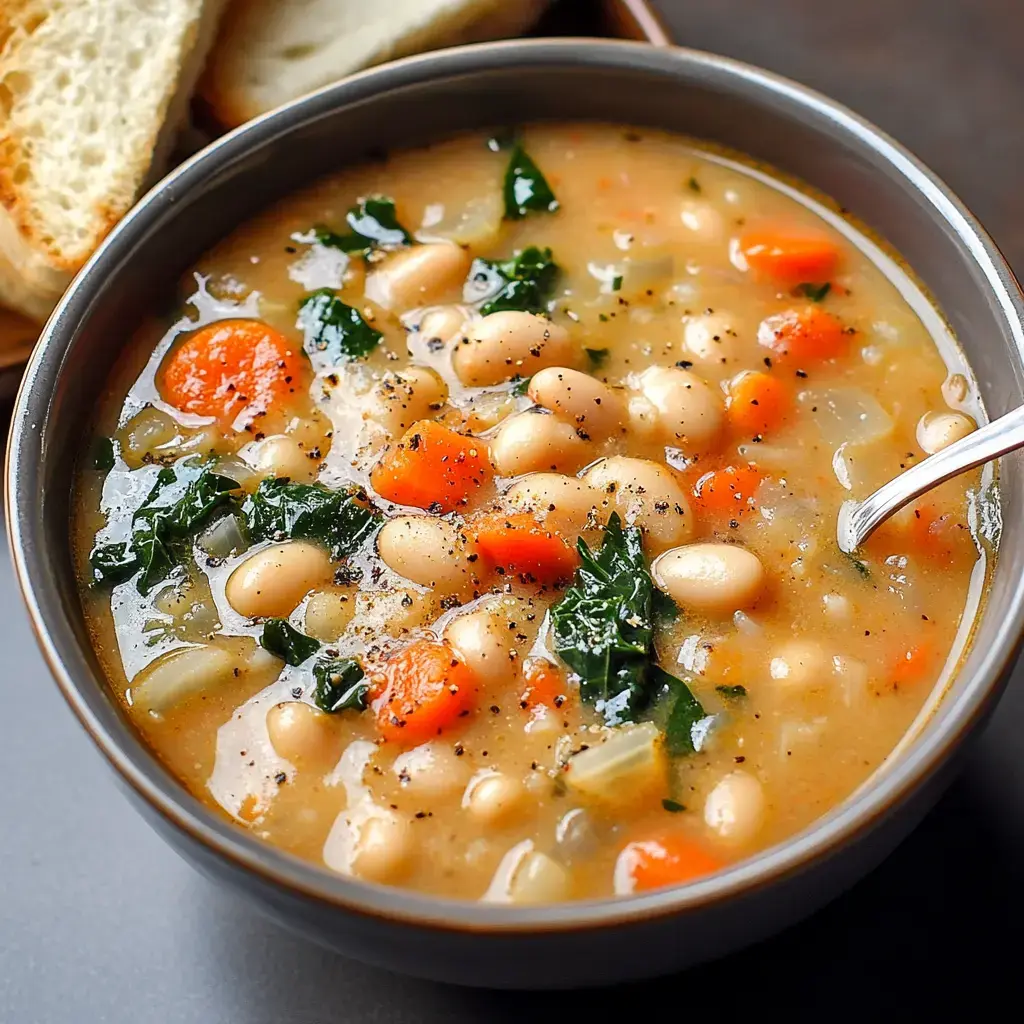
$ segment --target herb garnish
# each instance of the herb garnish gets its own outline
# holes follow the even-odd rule
[[[702,192],[702,188],[698,180],[694,176],[690,176],[687,183],[687,187],[693,192],[698,194]]]
[[[580,678],[580,695],[600,712],[609,726],[634,720],[658,698],[676,696],[669,718],[675,720],[676,737],[669,742],[680,752],[687,746],[682,736],[683,720],[690,713],[703,718],[703,710],[684,683],[659,668],[654,662],[653,638],[655,610],[653,581],[642,552],[641,531],[634,526],[623,529],[618,515],[613,512],[606,527],[604,541],[596,555],[581,538],[578,545],[581,561],[571,588],[550,612],[554,649]]]
[[[801,293],[806,297],[815,302],[822,302],[831,290],[831,284],[827,282],[820,284],[804,282],[798,285],[794,291]]]
[[[559,268],[553,261],[551,250],[530,246],[504,261],[492,261],[481,258],[474,259],[464,290],[464,300],[468,303],[481,303],[480,313],[485,316],[498,311],[513,310],[540,313],[545,312],[553,292]]]
[[[145,595],[191,557],[191,545],[199,531],[216,513],[237,505],[238,482],[215,473],[198,463],[185,460],[174,467],[160,469],[153,487],[142,504],[132,516],[131,541],[99,546],[89,555],[95,584],[124,582],[141,569],[136,588]]]
[[[280,618],[271,618],[266,621],[259,642],[264,649],[292,666],[299,666],[319,651],[321,645],[318,641],[304,634],[291,625],[287,620]]]
[[[736,684],[738,685],[719,685],[715,687],[716,692],[720,694],[725,700],[733,700],[745,698],[748,695],[745,686]]]
[[[524,150],[521,144],[517,143],[513,149],[504,179],[503,191],[505,210],[505,219],[514,220],[523,218],[532,213],[554,212],[558,210],[559,203],[545,178],[537,166]]]
[[[848,560],[850,564],[858,573],[863,579],[871,579],[871,570],[864,561],[852,553],[841,551],[841,554]]]
[[[243,508],[250,534],[254,541],[273,539],[309,539],[323,544],[329,549],[332,559],[339,560],[354,553],[380,524],[380,514],[359,501],[360,492],[354,489],[334,490],[319,484],[300,484],[281,479],[267,479],[262,481],[254,494],[247,499]]]
[[[92,467],[97,470],[106,472],[112,469],[117,457],[114,440],[109,437],[97,437],[94,442],[92,452]]]
[[[324,228],[315,229],[316,239],[320,244],[342,250],[349,254],[366,256],[375,249],[392,250],[412,243],[411,237],[398,221],[394,201],[389,197],[379,195],[365,198],[347,212],[346,221],[350,229],[348,234],[340,234]]]
[[[368,705],[369,686],[364,680],[364,672],[357,660],[350,658],[321,660],[314,664],[313,673],[316,684],[314,699],[317,706],[325,712],[333,713],[348,709],[363,711]]]
[[[357,310],[347,305],[329,288],[321,288],[310,295],[300,303],[299,326],[304,332],[304,348],[320,369],[367,356],[377,347],[383,335],[365,321]]]
[[[611,292],[617,292],[621,290],[623,283],[623,275],[617,274],[611,280]]]

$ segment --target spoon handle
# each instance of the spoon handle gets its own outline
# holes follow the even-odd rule
[[[888,482],[862,501],[848,501],[843,503],[838,516],[837,537],[840,550],[852,554],[880,524],[913,500],[949,479],[1024,446],[1024,405],[999,418],[934,454]]]

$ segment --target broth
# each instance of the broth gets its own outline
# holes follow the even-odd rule
[[[991,489],[980,475],[949,482],[890,521],[855,559],[840,554],[834,538],[837,509],[972,428],[979,413],[970,379],[938,317],[896,263],[823,203],[683,138],[610,126],[534,126],[513,139],[472,134],[344,171],[265,211],[205,255],[184,282],[178,319],[142,325],[114,373],[79,480],[73,529],[87,617],[114,693],[158,756],[189,791],[265,841],[341,873],[467,899],[532,902],[622,894],[696,878],[788,838],[840,803],[884,761],[959,658],[991,552],[972,511]],[[600,567],[579,571],[581,537]]]

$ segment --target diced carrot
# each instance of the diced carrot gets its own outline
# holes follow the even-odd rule
[[[215,418],[230,425],[242,413],[252,416],[263,415],[288,395],[305,392],[307,367],[300,349],[274,328],[257,320],[234,319],[216,322],[196,332],[172,352],[162,371],[160,389],[164,399],[182,411]]]
[[[932,505],[914,507],[908,521],[911,546],[910,554],[920,554],[934,561],[947,563],[954,560],[958,561],[976,557],[976,549],[968,524],[959,516],[952,512],[940,512]]]
[[[816,306],[810,305],[791,309],[769,316],[760,323],[758,330],[758,343],[772,350],[777,356],[784,356],[802,362],[831,359],[845,354],[849,347],[849,334],[837,318]]]
[[[791,414],[793,407],[792,390],[787,383],[767,373],[755,371],[744,371],[730,382],[727,400],[727,412],[729,420],[735,432],[748,437],[760,436],[778,429]]]
[[[758,342],[773,351],[777,357],[788,357],[803,362],[832,359],[844,355],[849,349],[850,334],[836,317],[816,306],[809,305],[799,308],[791,308],[765,318],[758,327]]]
[[[895,688],[917,684],[929,675],[935,664],[935,651],[929,642],[925,641],[901,652],[895,661],[890,673],[890,680]]]
[[[788,283],[825,283],[833,276],[839,261],[839,248],[829,239],[819,235],[802,234],[783,230],[758,230],[745,233],[740,240],[740,249],[749,267],[759,274]]]
[[[556,665],[544,658],[533,657],[525,660],[523,668],[525,687],[520,699],[522,705],[531,710],[539,706],[551,708],[562,708],[569,697],[564,673]]]
[[[684,883],[719,870],[722,864],[691,839],[677,834],[667,834],[654,838],[631,842],[620,852],[615,870],[616,890],[621,894],[646,891]]]
[[[693,488],[694,505],[697,511],[706,514],[733,515],[747,511],[752,507],[752,499],[764,475],[754,465],[738,466],[729,466],[706,473],[698,479]]]
[[[418,640],[388,658],[380,672],[371,679],[371,691],[375,694],[373,708],[380,733],[387,740],[414,747],[451,728],[473,708],[476,698],[476,685],[473,673],[457,656],[449,643],[430,640]]]
[[[485,444],[433,421],[421,420],[413,425],[396,444],[389,447],[371,473],[371,485],[385,499],[399,504],[447,513],[466,505],[473,494],[490,481],[493,475]]]
[[[507,514],[498,512],[484,515],[474,521],[471,528],[474,545],[484,565],[502,575],[525,577],[527,581],[548,584],[571,577],[578,562],[577,552],[562,535],[537,522],[533,513],[526,512]]]

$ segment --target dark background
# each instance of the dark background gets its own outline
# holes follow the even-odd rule
[[[165,1024],[331,1024],[594,1019],[647,1017],[683,1020],[712,1010],[726,1021],[783,1013],[791,1019],[950,1018],[961,1007],[972,1021],[997,1002],[1009,1019],[1020,1019],[1018,950],[1024,950],[1024,766],[1024,675],[1015,680],[959,780],[915,834],[875,873],[811,920],[758,947],[676,977],[629,988],[551,995],[474,992],[398,978],[322,951],[278,929],[192,871],[158,840],[118,793],[112,776],[66,709],[35,648],[4,551],[0,556],[0,677],[5,692],[0,730],[0,1022],[7,1024],[120,1022]],[[865,115],[914,150],[972,207],[1017,268],[1024,267],[1024,64],[1021,59],[1024,1],[1010,0],[662,0],[657,3],[677,42],[756,63],[824,91]],[[591,32],[596,0],[564,0],[552,30]]]

